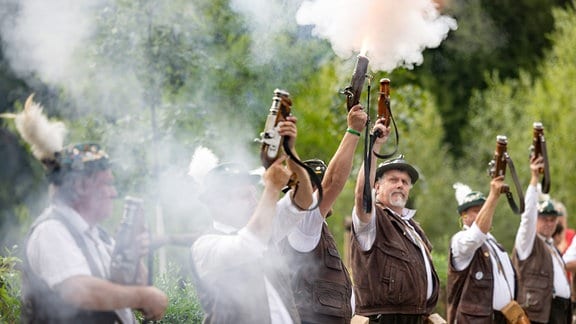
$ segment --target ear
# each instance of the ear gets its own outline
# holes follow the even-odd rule
[[[379,189],[380,185],[380,180],[375,180],[374,187],[375,190],[377,191]]]
[[[74,189],[77,194],[78,197],[84,197],[87,193],[89,190],[90,181],[88,177],[82,176],[78,177],[74,180]]]

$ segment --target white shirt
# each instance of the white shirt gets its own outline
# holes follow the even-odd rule
[[[356,213],[356,208],[353,209],[352,216],[353,224],[357,239],[363,251],[367,251],[371,249],[376,237],[376,215],[375,206],[373,206],[371,215],[370,222],[364,223],[361,221]],[[413,237],[418,234],[413,227],[408,221],[415,215],[416,211],[407,208],[403,208],[402,215],[398,215],[403,220],[407,228],[407,232],[418,244],[424,260],[427,277],[427,300],[431,297],[433,289],[432,273],[432,269],[426,248],[421,237]],[[389,208],[386,208],[392,213],[397,214]]]
[[[499,249],[495,244],[496,240],[490,233],[485,234],[480,230],[475,222],[469,227],[464,225],[464,230],[457,233],[451,238],[452,263],[456,270],[460,271],[468,267],[473,258],[476,251],[485,243],[489,244],[490,258],[493,271],[493,291],[492,306],[494,310],[500,310],[512,300],[515,289],[514,272],[510,259],[507,253]],[[502,265],[502,270],[500,268],[497,257]],[[479,276],[483,274],[475,274]]]
[[[50,289],[54,289],[55,286],[72,277],[81,275],[93,276],[88,261],[67,228],[61,221],[51,219],[38,224],[30,236],[28,241],[26,253],[32,272],[47,284]],[[96,264],[99,272],[104,274],[104,278],[108,277],[113,246],[101,240],[96,227],[92,227],[73,209],[62,204],[53,204],[43,213],[52,213],[56,212],[64,216],[69,222],[81,235],[92,258]],[[136,323],[135,318],[129,308],[115,310],[124,323]]]
[[[322,231],[322,227],[325,222],[325,219],[318,208],[315,208],[310,211],[305,211],[306,215],[298,222],[296,226],[288,236],[288,240],[292,248],[299,252],[307,253],[313,250],[318,244],[320,240]],[[350,303],[353,311],[355,310],[355,299],[354,292],[352,289],[351,299]]]
[[[538,199],[538,194],[537,187],[530,185],[527,189],[525,197],[525,210],[522,214],[520,223],[515,242],[515,246],[519,260],[524,260],[528,258],[532,252],[535,238],[539,237],[547,244],[545,239],[537,234],[537,225],[538,211],[537,207]],[[554,287],[553,291],[555,297],[570,298],[570,286],[564,270],[565,268],[561,256],[554,248],[550,249],[553,262],[554,280]]]
[[[268,245],[244,227],[234,235],[206,234],[196,240],[191,249],[193,259],[199,278],[204,278],[212,273],[218,273],[233,265],[258,262],[263,258]],[[289,192],[276,204],[276,214],[274,218],[272,239],[274,243],[280,242],[294,227],[297,222],[303,217],[302,211],[292,205]],[[265,285],[272,323],[293,323],[290,314],[276,290],[266,277],[264,277]],[[213,227],[225,233],[232,233],[237,229],[216,222]]]

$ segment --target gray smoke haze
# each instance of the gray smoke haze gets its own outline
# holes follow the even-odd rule
[[[56,0],[49,3],[42,1],[4,1],[4,10],[12,7],[16,10],[3,15],[2,32],[2,37],[5,43],[5,55],[11,63],[12,69],[20,76],[28,76],[36,73],[43,81],[50,83],[60,83],[67,80],[77,79],[74,73],[79,71],[73,68],[75,64],[73,59],[74,54],[93,32],[93,15],[86,14],[93,10],[95,1]]]
[[[250,32],[252,39],[252,53],[255,64],[261,64],[272,61],[276,53],[274,44],[278,35],[284,32],[292,32],[298,27],[295,18],[295,14],[302,0],[231,0],[230,5],[231,9],[245,17],[246,26]]]
[[[162,96],[164,66],[158,66],[157,57],[172,49],[158,48],[150,43],[151,30],[169,33],[170,39],[180,41],[179,46],[200,56],[204,50],[197,38],[203,37],[206,24],[198,15],[194,2],[135,1],[129,2],[110,0],[0,0],[0,31],[5,58],[16,75],[32,84],[38,84],[38,80],[65,97],[69,105],[60,107],[50,107],[41,102],[50,118],[56,117],[70,126],[75,117],[75,126],[90,135],[91,124],[85,120],[95,115],[98,119],[94,123],[102,128],[103,145],[115,163],[115,177],[132,180],[137,177],[144,178],[143,183],[129,183],[121,195],[142,196],[153,208],[147,211],[152,227],[166,233],[195,229],[198,222],[205,223],[206,214],[195,196],[199,189],[193,179],[187,176],[189,162],[193,152],[181,149],[193,147],[202,140],[202,129],[198,129],[198,138],[171,133],[171,129],[178,120],[175,116],[184,113],[199,114],[191,99],[184,97],[178,101],[164,102]],[[255,159],[240,144],[231,149],[227,141],[215,150],[230,152],[228,159],[245,161],[252,166]],[[72,134],[63,143],[93,140],[93,138],[79,138]],[[151,106],[156,109],[156,135],[151,124]],[[251,130],[237,136],[252,139],[260,130]],[[203,97],[201,90],[196,96]],[[244,131],[244,124],[238,127]]]
[[[409,0],[405,1],[387,0],[316,0],[303,2],[297,13],[297,23],[304,25],[314,25],[313,34],[329,40],[335,53],[342,58],[348,58],[355,53],[365,54],[370,60],[370,66],[372,70],[392,71],[396,67],[412,68],[423,63],[422,52],[427,48],[435,48],[445,39],[449,31],[458,28],[455,19],[440,14],[437,9],[436,3],[430,0]]]
[[[166,231],[192,229],[197,218],[204,218],[206,207],[202,207],[196,195],[201,189],[187,173],[192,151],[181,149],[200,145],[203,141],[184,134],[169,134],[172,128],[176,129],[179,117],[190,114],[203,118],[199,107],[203,102],[197,99],[205,96],[217,101],[218,96],[201,92],[180,95],[179,101],[166,102],[163,97],[162,71],[168,69],[184,69],[188,65],[158,66],[158,57],[182,50],[195,53],[200,63],[225,69],[228,62],[213,62],[224,56],[210,56],[203,40],[210,32],[210,25],[198,12],[195,1],[183,0],[163,1],[69,0],[0,0],[0,30],[3,52],[13,71],[25,81],[39,80],[60,92],[70,103],[70,107],[46,107],[64,117],[92,114],[115,122],[104,130],[110,156],[118,162],[124,172],[154,177],[141,169],[156,167],[160,173],[158,182],[153,179],[136,188],[141,192],[125,193],[157,199],[162,205],[163,211],[148,210],[166,219]],[[273,61],[275,53],[275,37],[284,32],[294,31],[305,25],[314,26],[314,35],[329,40],[336,54],[346,59],[362,50],[363,43],[372,69],[391,70],[398,66],[411,66],[422,63],[422,51],[439,45],[449,31],[456,28],[456,22],[451,18],[439,15],[431,1],[417,0],[410,1],[326,0],[315,1],[265,0],[230,0],[231,8],[244,16],[252,41],[253,61],[260,64]],[[199,137],[216,134],[218,138],[207,148],[227,155],[216,154],[221,162],[240,161],[250,168],[256,165],[254,154],[236,143],[255,136],[261,131],[231,120],[235,126],[232,146],[226,129],[199,129]],[[160,142],[155,142],[150,123],[150,106],[157,108],[157,113],[172,114],[159,130],[165,133]],[[179,49],[159,48],[149,42],[151,30],[165,32]],[[181,10],[172,10],[176,5]]]

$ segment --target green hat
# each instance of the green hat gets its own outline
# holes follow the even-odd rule
[[[108,155],[98,143],[81,143],[69,145],[60,151],[55,153],[55,160],[44,160],[42,161],[46,168],[47,175],[49,180],[57,185],[61,184],[63,180],[68,174],[75,173],[83,173],[90,174],[97,171],[101,171],[110,168],[110,163]]]
[[[326,164],[321,160],[319,159],[312,159],[304,161],[303,162],[304,164],[311,168],[318,177],[321,182],[327,168]]]
[[[541,216],[562,216],[562,212],[561,214],[555,207],[552,201],[550,200],[543,200],[545,201],[540,201],[538,204],[538,215]]]
[[[419,174],[417,170],[404,159],[404,155],[400,155],[394,159],[383,162],[379,165],[376,171],[376,180],[379,180],[386,171],[393,170],[398,170],[403,171],[408,173],[411,179],[412,184],[416,183],[419,178]]]
[[[458,213],[460,214],[470,208],[476,206],[482,206],[486,200],[485,196],[480,192],[476,191],[472,191],[465,196],[463,200],[457,208]]]

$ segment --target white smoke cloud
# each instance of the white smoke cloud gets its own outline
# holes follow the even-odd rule
[[[348,58],[355,52],[365,53],[370,60],[370,65],[373,70],[391,71],[397,67],[412,68],[423,63],[422,52],[427,48],[436,48],[446,38],[449,31],[457,28],[456,20],[448,16],[441,15],[437,9],[435,2],[428,0],[408,0],[404,1],[388,0],[315,0],[303,2],[297,13],[296,19],[298,24],[305,25],[314,25],[313,34],[329,40],[335,53],[344,59]]]
[[[260,64],[267,63],[273,60],[275,56],[275,44],[278,34],[288,31],[294,31],[297,26],[295,18],[295,14],[301,2],[292,0],[230,0],[230,8],[244,17],[252,39],[252,55],[255,62]]]
[[[14,3],[18,5],[17,14],[6,20],[2,24],[2,37],[5,42],[5,53],[11,64],[12,69],[19,75],[24,76],[35,74],[44,81],[53,84],[57,84],[62,80],[70,77],[74,62],[73,58],[74,54],[89,37],[93,30],[93,15],[92,11],[96,2],[88,0],[56,0],[48,2],[41,0],[22,0]]]

